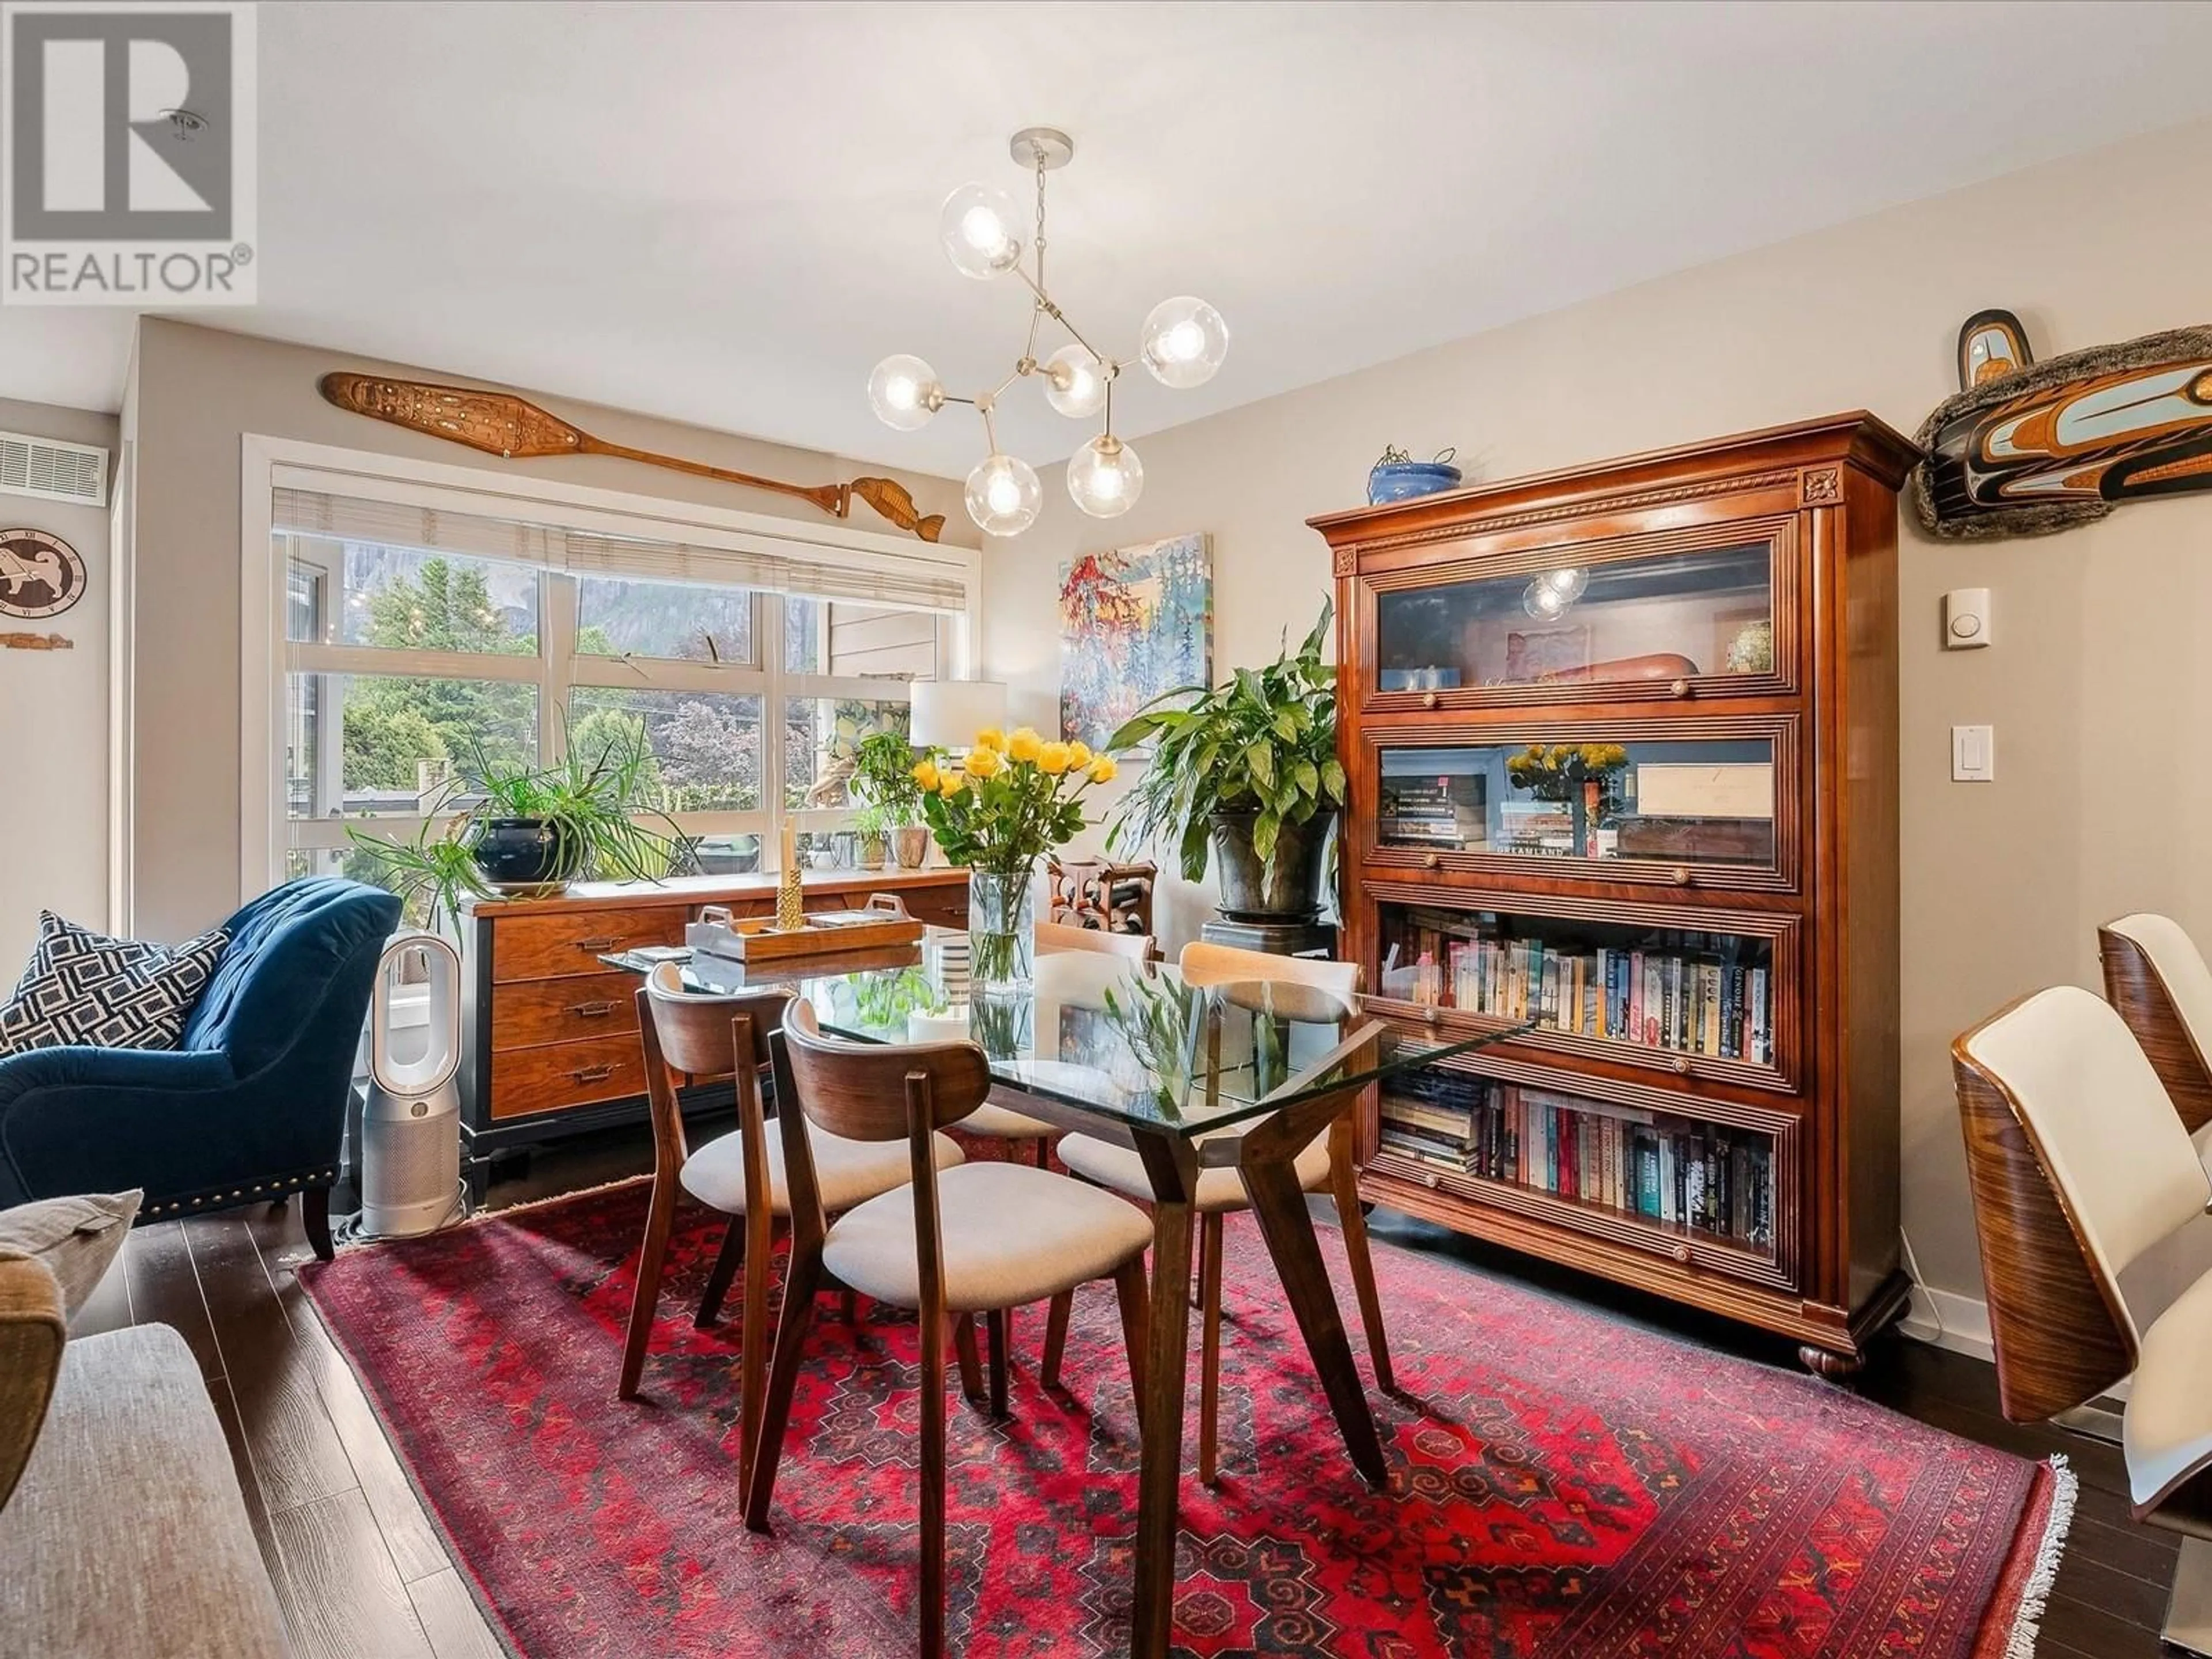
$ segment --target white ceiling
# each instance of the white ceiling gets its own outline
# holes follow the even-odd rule
[[[1194,292],[1226,314],[1234,344],[1217,380],[1188,393],[1125,376],[1118,424],[1137,435],[1749,247],[2212,112],[2212,6],[2189,4],[620,4],[271,3],[261,6],[261,306],[191,314],[216,325],[354,350],[927,471],[960,475],[982,452],[975,420],[957,409],[912,435],[879,426],[863,394],[872,363],[892,349],[919,352],[962,392],[1003,376],[1027,326],[1020,290],[957,276],[934,245],[938,202],[969,177],[1024,190],[1005,139],[1032,122],[1065,126],[1079,151],[1048,198],[1054,290],[1101,349],[1127,351],[1155,300]],[[131,319],[119,311],[0,310],[0,395],[106,410],[119,404]],[[1087,436],[1025,386],[1009,395],[1001,441],[1041,465]]]

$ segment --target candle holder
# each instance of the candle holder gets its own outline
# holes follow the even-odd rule
[[[794,860],[780,871],[777,892],[776,926],[780,931],[796,931],[805,927],[801,874]]]

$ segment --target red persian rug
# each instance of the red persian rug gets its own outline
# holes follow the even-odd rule
[[[1918,1425],[1828,1385],[1631,1329],[1587,1310],[1381,1243],[1376,1258],[1402,1395],[1376,1399],[1393,1474],[1387,1492],[1369,1492],[1350,1467],[1249,1217],[1228,1224],[1221,1489],[1185,1480],[1176,1613],[1177,1650],[1195,1655],[1733,1659],[1987,1659],[2026,1654],[2063,1528],[2069,1476]],[[613,1396],[647,1191],[642,1182],[517,1211],[418,1241],[352,1249],[301,1274],[495,1629],[525,1658],[904,1655],[916,1646],[915,1327],[867,1304],[855,1328],[826,1300],[795,1406],[771,1536],[745,1531],[735,1484],[734,1325],[700,1334],[690,1317],[720,1237],[716,1218],[680,1212],[643,1401]],[[1105,1655],[1125,1650],[1137,1443],[1112,1292],[1079,1291],[1060,1393],[1036,1385],[1042,1310],[1018,1319],[1012,1419],[995,1424],[954,1395],[951,1448],[950,1624],[954,1650],[974,1656]],[[1333,1231],[1323,1232],[1340,1286],[1347,1286]]]

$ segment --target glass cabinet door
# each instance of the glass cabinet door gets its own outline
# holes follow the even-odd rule
[[[1787,666],[1778,664],[1775,591],[1776,544],[1764,539],[1735,546],[1653,553],[1382,592],[1377,597],[1377,690],[1381,693],[1449,693],[1493,688],[1588,688],[1591,700],[1601,700],[1636,684],[1664,688],[1682,680],[1764,679],[1770,686]]]
[[[1777,872],[1777,741],[1762,737],[1383,745],[1378,750],[1379,791],[1375,833],[1377,849],[1608,864],[1641,860],[1668,867],[1689,865],[1745,873]]]
[[[1381,999],[1417,1007],[1533,1024],[1526,1040],[1678,1073],[1703,1072],[1765,1085],[1789,1084],[1796,1069],[1778,987],[1790,984],[1792,969],[1779,950],[1784,933],[1598,919],[1597,914],[1565,915],[1386,902],[1378,907],[1380,951],[1371,975]]]

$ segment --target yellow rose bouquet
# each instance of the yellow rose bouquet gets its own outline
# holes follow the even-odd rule
[[[1006,735],[991,728],[979,732],[963,762],[926,757],[913,769],[912,779],[921,793],[921,811],[946,858],[971,870],[1010,876],[1030,873],[1039,860],[1086,826],[1080,799],[1089,788],[1113,778],[1116,766],[1110,756],[1095,756],[1083,744],[1044,740],[1032,728],[1022,727]]]

